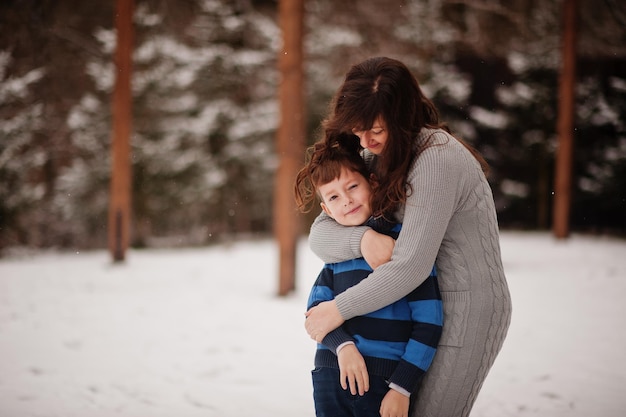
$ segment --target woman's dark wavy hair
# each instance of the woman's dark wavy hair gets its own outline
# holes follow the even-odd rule
[[[358,142],[345,140],[340,137],[335,140],[325,140],[317,143],[307,149],[305,166],[300,170],[296,177],[294,188],[295,201],[299,210],[305,213],[310,211],[313,205],[311,204],[316,198],[318,187],[332,181],[340,176],[342,169],[347,169],[361,174],[364,178],[368,179],[370,175],[364,159],[360,156]]]
[[[379,116],[384,120],[388,134],[388,139],[381,154],[376,158],[373,169],[379,184],[373,190],[372,204],[374,215],[379,216],[394,211],[400,204],[404,203],[411,190],[407,188],[406,178],[413,162],[425,148],[429,146],[429,142],[416,146],[415,140],[422,128],[439,128],[451,133],[446,125],[440,121],[439,113],[435,106],[422,92],[416,79],[405,65],[400,61],[385,57],[374,57],[353,66],[346,75],[344,81],[331,102],[330,116],[322,122],[326,141],[336,141],[359,142],[358,138],[352,133],[352,129],[360,131],[371,129]],[[488,164],[471,146],[461,141],[473,154],[486,172]]]

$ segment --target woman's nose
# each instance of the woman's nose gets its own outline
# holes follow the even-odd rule
[[[369,142],[367,132],[360,132],[360,134],[358,135],[361,147],[366,148]]]
[[[365,148],[367,144],[367,139],[366,137],[367,131],[357,131],[355,128],[354,130],[353,128],[352,133],[359,138],[359,142],[361,147]]]

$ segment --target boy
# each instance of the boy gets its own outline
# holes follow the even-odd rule
[[[346,321],[342,326],[328,334],[317,348],[313,373],[314,399],[317,417],[335,416],[366,417],[408,416],[410,396],[415,393],[424,374],[432,362],[441,333],[443,317],[441,300],[434,267],[430,277],[406,297],[378,311]],[[318,195],[322,209],[340,224],[346,226],[368,225],[377,231],[396,238],[402,226],[380,218],[372,219],[370,203],[371,186],[366,165],[360,156],[336,145],[331,147],[319,143],[311,151],[307,163],[297,176],[295,190],[297,204],[302,211]],[[372,270],[362,257],[348,261],[324,265],[310,293],[307,309],[328,300],[367,277]]]

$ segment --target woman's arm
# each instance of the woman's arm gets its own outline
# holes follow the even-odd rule
[[[392,253],[395,246],[395,240],[389,236],[375,231],[373,229],[365,232],[362,237],[361,242],[361,249],[362,255],[370,267],[374,270],[383,264],[391,260]]]
[[[326,263],[335,263],[357,258],[362,256],[360,247],[363,234],[367,231],[372,229],[366,226],[352,226],[348,227],[340,225],[332,218],[322,211],[314,221],[311,227],[309,235],[309,243],[310,247],[315,254]]]
[[[471,171],[480,170],[474,159],[457,140],[438,132],[435,144],[421,153],[410,173],[408,180],[412,189],[406,203],[402,230],[397,240],[391,261],[384,264],[372,272],[368,278],[337,296],[333,303],[343,319],[347,319],[374,311],[398,300],[420,285],[429,274],[452,216],[463,197],[464,188],[468,176],[474,177],[479,174]]]
[[[339,225],[336,221],[323,212],[315,220],[311,228],[309,236],[309,243],[312,251],[326,263],[333,263],[363,257],[373,269],[390,260],[393,249],[395,245],[395,240],[389,236],[379,233],[367,226],[357,226],[347,227]]]

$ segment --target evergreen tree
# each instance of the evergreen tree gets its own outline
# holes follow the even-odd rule
[[[163,0],[136,0],[133,88],[133,135],[132,140],[134,245],[201,243],[232,233],[271,232],[273,172],[276,166],[274,137],[278,122],[276,56],[280,40],[274,0],[179,0],[175,7]],[[371,56],[386,55],[402,60],[414,71],[427,95],[433,99],[454,132],[481,150],[492,166],[491,180],[502,227],[547,228],[550,222],[560,40],[560,2],[520,0],[505,3],[493,1],[314,0],[306,2],[305,58],[309,143],[319,138],[318,123],[326,114],[328,102],[350,65]],[[0,1],[0,247],[26,245],[36,247],[64,246],[105,247],[110,170],[111,98],[114,70],[112,59],[115,42],[112,4],[74,0],[59,2],[24,2]],[[626,207],[625,161],[626,67],[626,11],[619,2],[581,2],[572,225],[574,229],[626,233],[623,214]]]
[[[163,30],[163,17],[144,6],[138,7],[136,14],[137,46],[134,54],[133,87],[134,110],[132,146],[134,245],[143,246],[153,237],[175,238],[174,243],[200,243],[225,232],[247,232],[255,228],[267,231],[271,200],[270,189],[273,164],[272,148],[276,117],[274,92],[275,84],[272,63],[275,57],[272,33],[277,33],[273,21],[247,8],[236,8],[228,2],[205,1],[200,4],[199,13],[180,37]],[[102,54],[88,63],[88,70],[98,90],[87,93],[72,111],[71,123],[73,143],[80,151],[70,167],[62,173],[57,192],[57,205],[68,218],[77,219],[79,225],[72,235],[103,239],[109,164],[107,127],[110,117],[107,101],[113,84],[111,57],[115,38],[111,29],[99,29],[95,36],[101,41]],[[90,201],[87,206],[79,201]]]
[[[36,220],[37,213],[35,209],[44,197],[45,186],[41,179],[32,174],[44,169],[46,161],[45,149],[36,145],[36,131],[41,127],[42,104],[37,102],[32,93],[32,85],[42,78],[45,72],[43,68],[33,69],[21,76],[8,76],[7,69],[11,62],[11,55],[5,51],[0,51],[0,121],[0,132],[1,136],[0,145],[0,249],[6,246],[17,246],[29,243],[29,223]],[[22,110],[21,103],[31,104]]]
[[[575,201],[572,212],[572,223],[579,230],[625,234],[626,230],[626,121],[626,77],[615,75],[607,77],[598,72],[599,67],[594,62],[589,64],[593,72],[582,79],[577,89],[577,116],[575,172]],[[626,65],[622,64],[622,68],[626,71]]]

